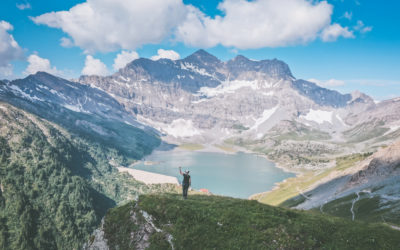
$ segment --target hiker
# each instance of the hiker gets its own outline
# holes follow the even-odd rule
[[[183,189],[183,198],[186,199],[187,199],[188,188],[190,187],[191,183],[191,178],[189,174],[189,171],[182,172],[181,167],[179,167],[179,171],[180,173],[183,177],[182,187]]]

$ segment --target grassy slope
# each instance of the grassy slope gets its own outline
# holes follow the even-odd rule
[[[323,178],[334,172],[339,172],[353,166],[357,162],[363,159],[369,155],[367,154],[356,154],[343,157],[339,158],[335,161],[337,162],[335,167],[329,169],[317,171],[318,172],[312,171],[306,172],[302,174],[297,177],[290,178],[283,182],[279,184],[277,188],[269,192],[260,194],[253,197],[253,199],[256,199],[263,203],[274,205],[281,205],[289,206],[293,205],[289,199],[297,196],[302,192],[306,190],[312,185],[316,183]]]
[[[186,143],[188,144],[183,144],[179,145],[179,148],[186,150],[194,151],[203,149],[204,147],[204,146],[200,144],[190,143]]]
[[[126,174],[121,174],[109,164],[111,158],[118,162],[123,161],[123,156],[119,155],[116,150],[72,135],[67,131],[54,124],[0,101],[0,249],[77,249],[86,241],[90,233],[97,227],[108,208],[113,207],[117,203],[132,199],[139,194],[157,192],[166,188],[162,185],[147,186],[134,180]],[[170,187],[172,192],[174,187]]]
[[[319,214],[308,211],[295,211],[289,209],[269,206],[253,201],[214,196],[204,196],[200,195],[190,196],[188,200],[183,200],[177,195],[145,195],[140,197],[137,206],[134,201],[118,208],[111,209],[107,214],[105,220],[105,232],[111,249],[130,249],[132,242],[129,241],[131,233],[138,229],[137,224],[133,223],[130,217],[134,210],[143,210],[152,215],[156,226],[162,229],[164,233],[156,233],[150,237],[151,249],[166,249],[169,245],[165,239],[165,232],[172,234],[175,249],[308,249],[312,248],[337,249],[398,249],[400,245],[400,232],[393,230],[383,224],[369,224],[361,222],[354,222],[344,219]]]
[[[383,222],[395,225],[400,225],[400,214],[399,210],[400,206],[400,202],[398,199],[386,201],[379,196],[379,195],[362,192],[361,191],[359,199],[354,203],[353,211],[355,216],[355,220],[360,220],[370,222]],[[323,213],[350,219],[352,218],[352,214],[350,209],[354,200],[358,197],[354,193],[349,195],[329,202],[323,205]],[[319,208],[314,210],[319,212],[321,211]]]

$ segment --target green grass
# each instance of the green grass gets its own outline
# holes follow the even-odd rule
[[[218,148],[226,152],[233,153],[237,152],[238,151],[234,148],[228,145],[222,144],[224,145],[222,145],[216,144],[218,145],[214,145]]]
[[[137,224],[132,224],[129,217],[136,211],[143,210],[152,215],[155,225],[164,231],[150,237],[151,249],[166,249],[170,247],[165,239],[166,232],[172,235],[175,249],[398,249],[400,245],[400,232],[381,224],[370,224],[363,222],[354,222],[344,219],[307,211],[299,211],[270,206],[253,201],[215,196],[205,196],[195,195],[189,196],[188,200],[182,200],[179,195],[142,195],[137,203],[133,202],[121,207],[112,209],[106,216],[106,233],[106,237],[109,241],[111,249],[132,249],[132,242],[126,241],[135,230]]]
[[[324,170],[316,171],[308,171],[301,174],[295,177],[287,179],[283,182],[279,184],[277,188],[269,192],[260,194],[253,198],[263,203],[273,205],[292,206],[301,203],[301,199],[299,199],[300,192],[304,191],[322,179],[335,172],[340,172],[345,170],[350,167],[354,166],[355,163],[364,159],[370,155],[369,153],[365,154],[355,154],[344,157],[337,158],[335,167]],[[293,198],[297,200],[289,200]]]
[[[199,144],[191,143],[187,143],[189,144],[183,144],[179,145],[179,148],[186,150],[194,151],[203,149],[204,147],[203,145]]]
[[[135,180],[129,175],[119,173],[117,169],[108,163],[112,160],[117,164],[121,164],[127,158],[109,145],[99,144],[95,142],[75,135],[64,128],[7,104],[0,102],[7,109],[0,109],[0,249],[80,249],[89,238],[90,234],[99,226],[101,220],[109,208],[113,207],[117,204],[131,200],[140,194],[167,191],[177,192],[175,185],[146,185]]]
[[[397,209],[400,205],[400,201],[393,201],[385,203],[382,209],[381,198],[377,195],[370,195],[365,193],[361,193],[360,198],[355,204],[353,209],[355,214],[355,220],[360,220],[368,222],[382,222],[391,223],[396,225],[400,225],[400,214]],[[352,194],[332,201],[328,203],[323,206],[323,212],[331,215],[338,216],[345,218],[352,218],[352,213],[351,215],[350,209],[352,202],[356,197],[356,194]]]

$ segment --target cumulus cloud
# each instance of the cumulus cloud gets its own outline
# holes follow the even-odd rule
[[[322,32],[321,35],[321,39],[325,42],[331,42],[335,41],[340,37],[349,38],[353,38],[355,37],[352,30],[351,32],[348,28],[349,27],[343,27],[340,25],[336,23],[326,27]]]
[[[113,66],[114,70],[118,70],[126,66],[126,64],[127,64],[134,60],[139,58],[139,56],[137,52],[133,51],[120,51],[122,52],[118,54],[114,60],[114,62]]]
[[[66,37],[62,37],[60,40],[60,44],[62,47],[69,48],[74,46],[73,42],[71,41],[72,40]]]
[[[365,24],[360,20],[358,20],[357,23],[358,24],[354,26],[354,29],[358,31],[363,34],[372,31],[373,27],[371,26],[365,26]]]
[[[61,39],[61,45],[68,47],[72,45],[81,47],[89,54],[99,51],[106,52],[120,50],[133,50],[145,44],[158,43],[169,38],[182,42],[189,46],[202,47],[212,47],[218,45],[240,49],[249,49],[267,47],[276,47],[308,43],[320,37],[325,41],[331,41],[340,36],[348,38],[353,36],[352,32],[338,24],[331,24],[333,6],[326,1],[296,0],[224,0],[217,7],[223,14],[210,17],[192,5],[185,5],[182,0],[130,0],[87,0],[66,11],[49,12],[31,19],[37,24],[42,24],[63,30],[70,37]]]
[[[106,65],[98,59],[94,58],[90,55],[87,55],[86,57],[84,69],[83,67],[82,71],[82,75],[95,75],[104,76],[108,74],[108,70]]]
[[[25,75],[34,74],[38,72],[39,71],[41,71],[56,75],[61,75],[61,71],[57,70],[58,69],[54,66],[52,67],[50,62],[48,59],[44,58],[41,57],[36,54],[32,54],[28,57],[27,62],[28,60],[28,65],[24,72],[23,72]]]
[[[323,87],[334,87],[341,86],[345,85],[345,82],[341,80],[333,79],[331,79],[324,81],[319,80],[315,79],[310,79],[307,81],[315,83],[320,86]]]
[[[3,68],[4,73],[5,71],[9,72],[10,67],[12,69],[10,62],[17,59],[21,59],[23,55],[23,51],[22,50],[11,34],[9,34],[9,31],[13,30],[13,26],[9,23],[5,21],[0,21],[0,67]]]
[[[175,51],[174,50],[170,50],[158,49],[157,53],[158,54],[151,57],[152,60],[158,60],[162,58],[173,60],[177,60],[180,59],[180,55]]]
[[[13,73],[13,66],[10,64],[8,64],[4,66],[0,66],[0,79],[2,78],[6,78],[12,75]]]
[[[177,35],[178,39],[183,41],[187,44],[202,47],[212,47],[218,44],[235,47],[241,49],[268,47],[273,47],[305,43],[313,40],[317,38],[320,31],[330,25],[333,6],[324,1],[290,0],[283,1],[279,0],[256,0],[252,1],[242,0],[226,0],[218,5],[218,9],[224,13],[224,16],[209,17],[194,7],[189,8],[189,13],[185,22],[177,28]]]
[[[26,3],[17,3],[16,6],[18,9],[23,10],[27,9],[31,9],[31,6],[29,2],[24,2]]]
[[[343,15],[343,18],[350,20],[352,19],[352,14],[353,16],[352,12],[350,12],[346,11]]]
[[[84,49],[90,53],[97,51],[107,52],[122,49],[133,50],[144,44],[161,42],[166,37],[170,34],[172,29],[178,25],[185,17],[185,6],[181,0],[134,0],[130,1],[122,0],[87,0],[86,2],[76,5],[67,11],[49,12],[31,19],[37,24],[43,24],[55,28],[60,28],[71,37],[74,44]]]

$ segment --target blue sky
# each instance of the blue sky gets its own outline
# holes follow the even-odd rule
[[[75,78],[84,73],[111,74],[128,60],[138,56],[149,58],[156,55],[173,59],[186,57],[201,47],[223,60],[228,60],[239,54],[255,59],[268,59],[277,58],[288,63],[295,78],[312,79],[320,85],[343,92],[359,90],[368,94],[379,100],[400,96],[400,19],[398,13],[400,9],[400,1],[394,0],[377,1],[369,0],[333,0],[329,1],[289,0],[227,0],[221,1],[183,0],[68,0],[64,1],[44,0],[1,0],[0,8],[0,78],[14,79],[23,77],[38,70],[45,70],[66,78]],[[114,60],[121,53],[119,63]]]

